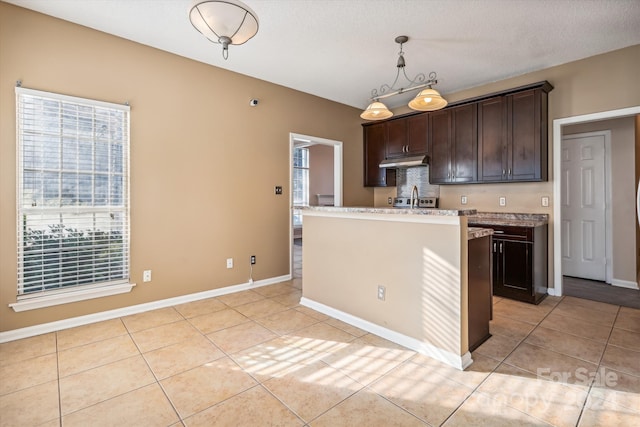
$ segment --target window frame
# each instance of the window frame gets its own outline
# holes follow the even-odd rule
[[[17,274],[16,303],[9,304],[16,312],[127,292],[131,290],[135,284],[130,283],[130,123],[131,120],[129,104],[116,104],[107,102],[24,88],[17,86],[16,91],[16,223]],[[90,133],[91,137],[84,140],[89,142],[92,151],[91,172],[81,171],[91,177],[91,202],[87,205],[83,205],[79,202],[69,207],[63,205],[63,195],[59,193],[60,204],[51,208],[44,205],[44,196],[40,207],[26,207],[24,203],[25,197],[25,173],[29,171],[24,162],[25,140],[30,136],[22,126],[24,116],[20,110],[23,97],[30,97],[57,102],[61,104],[71,104],[80,110],[85,107],[91,109],[91,119],[94,124],[96,115],[95,109],[105,109],[112,113],[122,114],[123,135],[116,140],[122,142],[121,153],[116,154],[121,160],[122,174],[114,172],[115,168],[110,166],[104,171],[97,172],[95,153],[98,138],[93,127]],[[60,225],[64,216],[75,215],[92,218],[87,230],[99,231],[101,226],[96,226],[97,216],[107,214],[108,230],[112,230],[113,213],[119,214],[118,220],[122,221],[122,241],[119,246],[122,256],[122,278],[101,282],[77,283],[66,288],[59,285],[54,289],[45,289],[33,292],[24,292],[24,276],[23,259],[25,243],[24,215],[35,212],[44,215],[55,215],[61,218]],[[96,177],[106,175],[110,178],[117,175],[121,176],[122,198],[115,205],[109,201],[102,205],[96,202]],[[62,181],[65,169],[61,151],[58,166],[54,169]],[[59,139],[60,148],[66,142],[63,128],[61,123]],[[107,200],[114,196],[111,187],[112,181],[108,181]],[[77,156],[75,173],[79,176],[81,172],[79,156]],[[80,131],[76,130],[72,137],[80,142]],[[77,251],[76,262],[80,265],[82,252]],[[96,277],[96,268],[89,268],[90,275]],[[44,165],[40,167],[44,190]],[[81,196],[82,190],[78,187],[74,195]],[[108,151],[108,163],[112,162],[111,151]],[[80,120],[76,117],[74,120],[79,129]],[[64,264],[59,264],[57,268],[62,272]],[[40,153],[45,153],[44,146],[40,146]],[[94,240],[91,245],[93,249],[98,243]],[[41,134],[42,140],[47,137]]]
[[[310,181],[309,173],[310,167],[310,151],[308,147],[294,147],[293,158],[293,189],[292,202],[294,207],[293,218],[293,227],[302,227],[302,215],[299,209],[294,209],[297,207],[309,206],[310,191],[309,187]],[[303,195],[302,199],[303,199],[302,203],[296,203],[296,183],[298,179],[296,171],[306,171],[305,187],[302,190]],[[296,166],[296,150],[303,150],[307,153],[303,158],[303,163],[306,165],[300,166]]]

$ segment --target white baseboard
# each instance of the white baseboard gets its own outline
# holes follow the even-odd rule
[[[430,344],[405,335],[336,309],[306,298],[302,296],[300,304],[337,319],[366,331],[413,350],[454,367],[458,369],[463,370],[473,362],[470,352],[467,352],[461,356],[439,348]]]
[[[293,279],[290,274],[257,281],[252,284],[246,283],[165,299],[106,311],[61,320],[3,332],[0,332],[0,343],[21,339],[56,331],[112,319],[157,309],[214,297],[247,290],[278,283]]]
[[[621,287],[631,289],[637,290],[639,289],[638,284],[637,282],[621,280],[617,279],[612,279],[611,284],[613,286]]]
[[[548,288],[547,290],[547,294],[551,296],[560,296],[556,293],[556,289],[554,288]]]

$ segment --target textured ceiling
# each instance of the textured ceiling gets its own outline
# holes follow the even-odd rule
[[[199,61],[360,108],[366,107],[372,89],[394,80],[399,46],[393,41],[397,35],[407,35],[411,39],[404,46],[407,73],[412,79],[418,72],[437,71],[439,83],[436,88],[444,95],[468,88],[633,45],[640,44],[640,0],[243,0],[257,13],[260,23],[258,34],[244,45],[229,47],[229,60],[223,61],[220,45],[211,43],[193,28],[187,17],[192,0],[3,0],[10,3],[60,18]],[[385,101],[391,108],[406,103],[411,96],[405,94]]]

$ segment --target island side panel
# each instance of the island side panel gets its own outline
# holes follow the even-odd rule
[[[349,314],[457,355],[467,353],[467,315],[465,302],[467,281],[466,266],[466,220],[459,217],[448,218],[447,223],[435,223],[395,220],[377,220],[305,215],[303,230],[303,297]],[[383,302],[377,298],[378,285],[386,287],[386,297]],[[463,224],[464,239],[461,234],[461,223]]]

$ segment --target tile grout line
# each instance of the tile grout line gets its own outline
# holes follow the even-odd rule
[[[606,352],[614,327],[619,315],[621,310],[621,306],[618,306],[614,320],[611,326],[611,329],[607,338],[604,349],[602,353],[598,362],[596,371],[599,372],[602,365],[602,361]],[[592,379],[587,392],[585,400],[583,404],[577,421],[576,426],[578,426],[581,420],[584,413],[585,409],[587,409],[587,402],[589,401],[595,380],[596,379]]]
[[[56,331],[54,337],[55,335],[56,363],[56,374],[58,394],[58,415],[59,413],[58,423],[59,427],[62,427],[62,397],[60,379],[59,353],[58,344],[58,331]]]
[[[301,421],[305,422],[299,415],[267,389],[257,377],[248,372],[241,366],[238,363],[232,355],[233,354],[228,352],[214,342],[208,335],[217,332],[239,326],[237,325],[229,326],[206,334],[192,324],[186,317],[185,320],[199,332],[202,336],[219,350],[227,358],[234,364],[244,373],[254,380],[256,384],[229,397],[205,408],[187,417],[188,418],[205,411],[243,393],[258,386],[265,390],[282,404]],[[219,301],[228,307],[222,310],[230,309],[247,318],[247,322],[240,323],[245,324],[250,322],[262,327],[279,337],[283,336],[272,330],[267,327],[267,326],[260,323],[252,317],[246,316],[238,311],[233,307],[228,306],[225,302]],[[179,420],[184,424],[186,418],[182,418],[178,412],[172,400],[170,399],[160,381],[158,379],[158,382],[165,395],[178,415]],[[271,299],[259,293],[257,294],[264,298],[258,301]],[[266,314],[263,318],[276,314],[281,313],[281,312]],[[198,366],[184,371],[185,372],[198,368]],[[262,342],[249,347],[248,348],[264,343]],[[250,304],[256,301],[253,301],[242,305]],[[240,351],[244,351],[244,349],[239,350]],[[281,311],[283,312],[289,309]],[[180,373],[175,375],[182,374]]]
[[[169,403],[170,404],[180,423],[184,425],[183,420],[174,403],[170,398],[155,372],[150,365],[144,354],[140,348],[138,344],[133,337],[131,332],[129,332],[130,339],[131,339],[138,350],[142,359],[154,378],[156,383]],[[179,311],[174,309],[183,319],[183,320],[187,320]],[[200,331],[194,327],[199,333]],[[146,330],[151,329],[150,327]],[[171,306],[172,308],[175,306]],[[125,323],[123,320],[123,324]],[[126,323],[125,326],[126,329]]]
[[[484,393],[478,389],[489,379],[489,377],[498,370],[498,368],[504,364],[511,366],[510,364],[505,362],[508,357],[520,347],[525,341],[537,328],[557,307],[564,298],[564,295],[555,305],[534,327],[530,332],[526,334],[510,352],[500,361],[489,356],[486,356],[481,353],[478,354],[499,362],[496,366],[473,390],[450,414],[443,422],[441,425],[444,425],[468,400],[475,392]],[[540,419],[524,412],[507,404],[508,407],[533,418]],[[502,299],[493,305],[504,301]],[[543,420],[539,420],[545,423],[550,424]],[[525,372],[530,372],[524,369],[523,369]]]
[[[160,385],[155,374],[148,364],[139,347],[131,335],[131,333],[124,322],[123,322],[121,317],[117,317],[123,324],[128,333],[126,334],[115,336],[118,337],[128,335],[139,354],[137,355],[130,356],[97,366],[69,375],[65,378],[94,369],[106,366],[112,363],[116,363],[127,359],[131,359],[135,357],[140,356],[150,371],[154,379],[156,384]],[[154,383],[152,381],[151,383],[143,385],[100,401],[78,409],[64,415],[67,416],[76,413],[109,401],[135,391],[137,391]],[[62,424],[61,403],[60,401],[60,423]],[[99,340],[92,343],[83,344],[88,345],[97,342],[101,342],[106,340]],[[80,345],[69,349],[81,347],[84,345]],[[57,330],[56,332],[56,345],[57,343]],[[176,413],[181,422],[180,415]],[[168,399],[171,405],[173,406],[172,402]],[[153,328],[149,328],[145,330],[152,329]],[[61,401],[61,392],[60,394],[60,399]],[[176,322],[170,322],[171,324]]]

